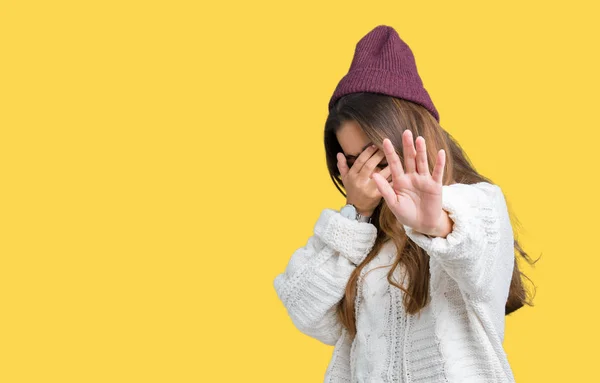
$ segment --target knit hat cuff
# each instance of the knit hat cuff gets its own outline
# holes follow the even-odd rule
[[[343,96],[347,94],[361,92],[379,93],[396,97],[414,102],[426,108],[434,117],[439,123],[439,115],[428,93],[422,86],[422,80],[418,77],[403,76],[383,69],[376,68],[352,69],[340,81],[329,103],[329,110],[331,110],[336,101]],[[421,87],[414,87],[418,83]]]

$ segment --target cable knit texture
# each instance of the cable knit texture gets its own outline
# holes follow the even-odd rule
[[[275,290],[296,328],[305,334],[334,347],[331,360],[324,374],[324,382],[447,382],[515,382],[503,346],[505,318],[504,311],[514,264],[514,237],[505,199],[500,187],[486,182],[473,184],[455,184],[442,186],[442,207],[453,221],[452,232],[445,237],[429,237],[403,224],[407,236],[430,255],[430,301],[420,313],[413,315],[406,313],[402,304],[403,292],[388,282],[387,275],[396,256],[394,241],[387,241],[374,259],[361,271],[355,303],[357,334],[352,339],[337,318],[336,308],[342,298],[351,272],[365,259],[375,242],[377,230],[373,224],[347,219],[334,209],[323,209],[305,246],[294,251],[285,270],[274,278]],[[403,280],[403,271],[399,266],[392,276],[397,283]]]

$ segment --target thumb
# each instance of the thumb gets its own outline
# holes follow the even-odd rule
[[[342,178],[346,175],[349,169],[347,164],[346,159],[343,153],[338,152],[336,155],[337,161],[337,166],[339,171]]]
[[[385,179],[378,173],[373,173],[372,178],[375,182],[379,191],[385,200],[388,206],[392,207],[397,203],[397,199],[396,194],[389,182]]]

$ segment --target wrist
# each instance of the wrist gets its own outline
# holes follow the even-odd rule
[[[355,208],[358,213],[363,216],[367,217],[371,217],[374,212],[374,210],[370,209],[364,209],[351,202],[350,203],[347,199],[346,204],[352,204]]]
[[[442,209],[442,213],[438,225],[434,231],[428,235],[436,237],[440,237],[445,238],[448,234],[452,232],[453,228],[453,222],[449,216],[448,212]]]
[[[357,209],[357,212],[363,216],[367,217],[371,217],[373,213],[373,211],[371,210],[363,210]]]

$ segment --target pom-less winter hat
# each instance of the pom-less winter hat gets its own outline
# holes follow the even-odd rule
[[[349,93],[364,92],[378,93],[396,97],[411,101],[423,106],[439,121],[439,115],[418,73],[414,57],[410,47],[403,41],[392,27],[384,25],[379,25],[362,38],[357,44],[349,71],[339,82],[329,102],[329,110],[331,110],[338,99]]]

